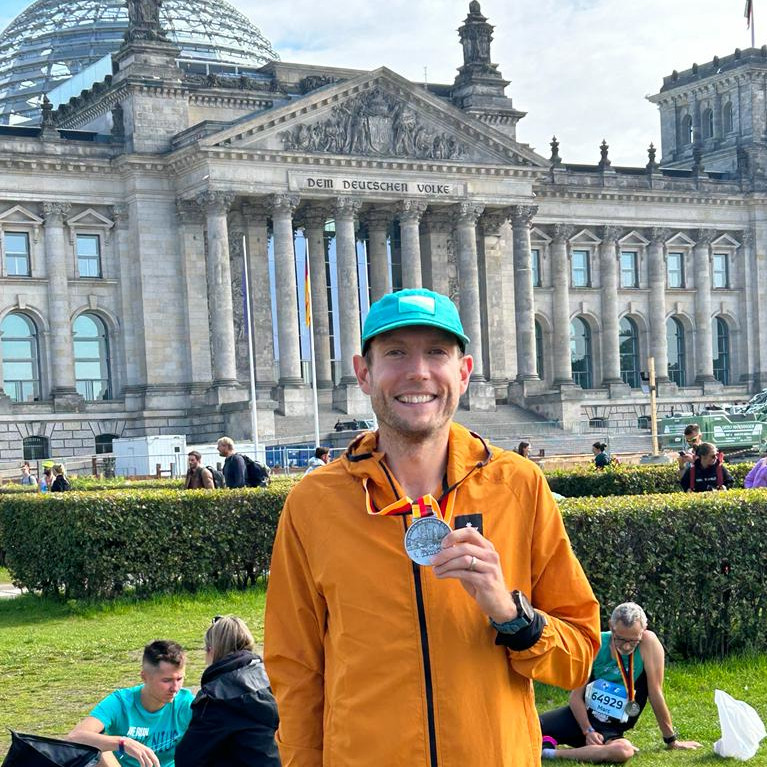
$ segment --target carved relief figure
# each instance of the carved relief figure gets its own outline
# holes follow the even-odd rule
[[[419,118],[415,110],[407,104],[396,99],[378,87],[367,93],[333,107],[329,118],[312,124],[301,124],[278,134],[285,149],[315,152],[410,157],[422,159],[457,159],[466,153],[467,147],[457,140],[455,136],[430,130]]]

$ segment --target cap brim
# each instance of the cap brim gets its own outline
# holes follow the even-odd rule
[[[400,319],[376,329],[375,333],[362,337],[362,342],[363,346],[377,336],[389,331],[403,327],[427,326],[437,328],[456,337],[461,343],[464,350],[471,340],[466,336],[457,332],[453,329],[445,327],[444,324],[434,321],[430,321],[422,317],[414,318],[412,320]]]

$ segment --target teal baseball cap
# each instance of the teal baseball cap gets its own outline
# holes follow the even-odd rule
[[[470,340],[464,332],[456,306],[448,297],[427,289],[408,289],[387,294],[371,305],[364,324],[362,336],[363,352],[371,339],[385,332],[402,327],[417,326],[429,326],[441,329],[456,336],[463,351]]]

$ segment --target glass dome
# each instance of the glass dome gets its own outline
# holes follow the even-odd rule
[[[39,121],[42,95],[119,48],[128,25],[128,12],[124,0],[37,0],[18,16],[0,35],[0,124],[19,123],[29,120]],[[195,71],[217,72],[235,66],[238,74],[279,58],[258,28],[225,0],[164,0],[160,10],[162,24],[168,35],[182,50],[180,62]]]

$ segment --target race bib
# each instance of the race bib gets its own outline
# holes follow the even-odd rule
[[[628,701],[627,691],[623,685],[610,682],[599,678],[586,687],[585,700],[586,706],[595,713],[601,721],[606,717],[623,722],[628,720],[626,709]]]

